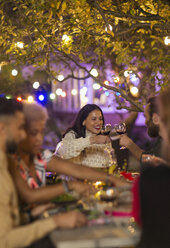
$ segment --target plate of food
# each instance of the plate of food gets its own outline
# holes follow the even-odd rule
[[[74,195],[70,194],[65,194],[67,193],[54,197],[51,201],[56,204],[64,204],[73,203],[77,202],[77,199]]]

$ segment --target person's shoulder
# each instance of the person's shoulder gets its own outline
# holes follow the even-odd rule
[[[70,137],[74,137],[75,139],[76,135],[75,131],[71,130],[65,134],[64,138]]]

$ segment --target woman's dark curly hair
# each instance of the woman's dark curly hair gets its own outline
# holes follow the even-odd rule
[[[68,132],[72,130],[73,131],[75,132],[76,136],[76,138],[84,137],[85,139],[85,131],[86,129],[84,125],[83,127],[83,122],[88,116],[91,112],[95,110],[99,110],[101,112],[102,116],[103,123],[104,125],[104,116],[102,111],[100,107],[94,104],[88,104],[86,105],[80,109],[79,113],[78,113],[73,125],[67,129],[64,135],[63,134],[63,138]]]

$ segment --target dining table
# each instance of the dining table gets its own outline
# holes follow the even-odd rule
[[[134,247],[138,242],[140,238],[140,229],[133,225],[133,223],[130,217],[111,217],[107,224],[107,221],[90,225],[88,225],[70,230],[55,230],[50,234],[50,238],[55,248],[72,248],[70,247],[79,248],[116,248]]]
[[[107,248],[131,248],[136,246],[140,239],[141,230],[136,223],[132,215],[131,210],[131,205],[132,201],[131,196],[131,192],[128,190],[116,190],[109,187],[109,195],[111,191],[118,192],[117,197],[112,201],[106,201],[94,199],[88,206],[95,209],[99,213],[97,217],[88,220],[86,225],[78,228],[61,230],[55,230],[50,234],[50,238],[55,248]]]

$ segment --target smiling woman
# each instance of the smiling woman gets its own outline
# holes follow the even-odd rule
[[[56,151],[56,155],[57,155],[65,159],[68,159],[75,163],[83,165],[90,167],[101,168],[108,168],[111,164],[111,155],[112,149],[111,142],[108,136],[104,135],[101,135],[101,130],[104,123],[104,118],[102,110],[98,106],[94,104],[87,104],[80,110],[72,127],[67,130],[61,142],[57,146]]]

